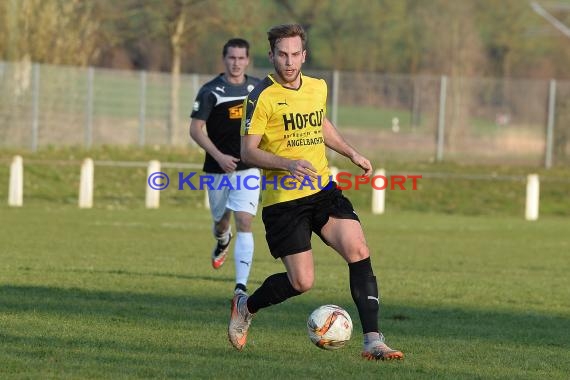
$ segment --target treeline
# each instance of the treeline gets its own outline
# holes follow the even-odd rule
[[[524,0],[369,0],[126,0],[0,0],[0,60],[12,61],[25,60],[42,63],[134,69],[157,71],[210,73],[220,69],[221,46],[229,37],[240,36],[251,40],[255,67],[268,67],[266,31],[271,25],[289,22],[302,23],[309,33],[309,68],[439,75],[570,79],[570,39],[533,11],[530,3]],[[570,0],[542,1],[541,5],[551,14],[566,25],[570,25]]]

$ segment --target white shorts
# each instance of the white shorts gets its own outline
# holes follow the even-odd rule
[[[252,215],[256,215],[259,201],[260,187],[260,171],[256,167],[230,173],[205,173],[214,178],[212,189],[208,189],[208,196],[212,217],[216,223],[221,220],[227,209],[234,211],[241,211],[246,212]]]

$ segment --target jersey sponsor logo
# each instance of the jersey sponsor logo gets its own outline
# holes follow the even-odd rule
[[[193,111],[198,111],[200,107],[200,103],[199,101],[195,101],[193,105]]]
[[[243,104],[240,104],[233,107],[230,107],[228,110],[228,117],[231,119],[241,119],[241,118],[243,114]]]
[[[225,87],[223,86],[219,87],[221,86],[216,86],[215,89],[216,90],[222,93],[225,93]]]
[[[288,140],[287,143],[287,147],[294,147],[305,146],[323,144],[324,140],[322,136],[318,136],[320,137],[310,138],[305,138],[292,140]]]
[[[324,111],[323,109],[303,114],[299,113],[293,114],[295,113],[283,114],[284,131],[302,129],[308,126],[316,127],[318,126],[322,126]]]

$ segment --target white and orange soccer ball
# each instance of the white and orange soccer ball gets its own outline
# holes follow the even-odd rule
[[[351,337],[353,326],[351,318],[347,311],[336,305],[323,305],[314,310],[310,315],[307,322],[308,334],[311,341],[319,348],[327,350],[335,350],[344,347],[346,343]]]

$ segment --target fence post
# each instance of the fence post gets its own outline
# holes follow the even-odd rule
[[[160,190],[154,190],[147,181],[146,193],[146,208],[151,209],[155,209],[159,208],[160,196]],[[148,180],[153,173],[160,172],[160,162],[156,160],[151,160],[148,165],[147,174],[147,180]]]
[[[9,187],[8,205],[14,207],[21,207],[23,204],[23,160],[21,156],[17,155],[18,156],[14,156],[10,166]]]
[[[386,186],[382,189],[378,189],[372,188],[372,214],[384,214],[385,210],[385,200]],[[385,169],[380,169],[375,171],[374,177],[379,176],[386,178],[386,173]]]
[[[90,158],[86,158],[83,162],[81,167],[80,178],[79,198],[78,202],[79,208],[92,208],[93,204],[94,175],[94,161]]]
[[[94,78],[94,67],[88,67],[87,72],[87,85],[86,108],[86,114],[84,136],[84,144],[87,149],[91,148],[92,144],[92,140],[93,114],[94,90],[93,92]]]
[[[552,165],[553,145],[554,126],[555,114],[556,92],[556,81],[552,79],[549,86],[548,110],[547,129],[546,133],[545,156],[545,168],[549,169]]]
[[[340,76],[338,70],[333,70],[332,96],[331,99],[332,104],[331,105],[332,108],[331,113],[331,120],[334,125],[338,127],[338,108],[339,90],[339,86]]]
[[[538,219],[539,211],[539,176],[536,174],[531,174],[527,176],[526,194],[526,198],[525,219],[529,221],[534,221]]]
[[[141,71],[140,78],[140,98],[139,121],[139,146],[142,147],[145,145],[145,132],[146,110],[146,96],[147,80],[147,76],[146,71]]]
[[[192,97],[193,103],[194,105],[194,101],[196,98],[200,88],[199,85],[199,75],[195,73],[191,75],[191,78],[193,98]],[[198,146],[194,139],[190,138],[189,137],[190,145],[194,147]]]
[[[38,148],[39,122],[39,103],[40,95],[39,97],[40,85],[40,68],[38,63],[33,63],[33,82],[32,105],[32,122],[31,145],[32,152],[36,152]]]
[[[446,100],[447,80],[447,76],[441,76],[440,89],[439,108],[438,123],[437,134],[436,161],[443,161],[444,148],[445,126]]]

